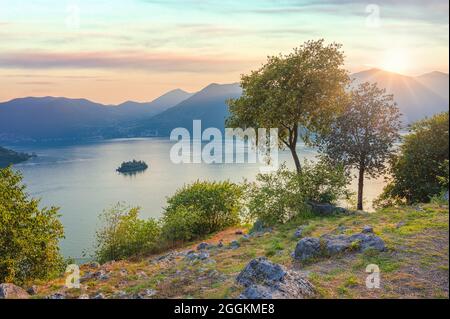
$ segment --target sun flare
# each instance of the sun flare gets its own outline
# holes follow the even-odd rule
[[[384,53],[381,62],[381,68],[388,71],[399,73],[407,73],[410,66],[409,63],[409,56],[405,49],[395,49],[393,50],[389,50]]]

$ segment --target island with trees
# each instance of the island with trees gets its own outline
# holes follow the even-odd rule
[[[123,162],[121,165],[117,170],[117,172],[124,174],[131,174],[133,173],[142,172],[148,169],[148,165],[143,161],[139,161],[134,160],[127,162]]]

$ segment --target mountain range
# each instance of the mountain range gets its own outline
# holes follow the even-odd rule
[[[32,97],[15,99],[8,102],[0,103],[0,143],[14,143],[44,141],[75,141],[87,139],[97,139],[127,137],[160,136],[167,136],[173,128],[179,127],[192,128],[192,120],[202,120],[203,128],[211,127],[224,128],[224,121],[228,115],[227,100],[241,96],[242,91],[238,83],[232,84],[210,84],[199,92],[191,93],[178,89],[169,92],[151,102],[141,103],[130,101],[117,105],[104,105],[84,99],[71,99],[59,97]],[[393,94],[403,116],[403,122],[407,124],[443,111],[449,111],[449,74],[434,72],[415,77],[407,76],[378,69],[371,69],[351,75],[355,85],[365,81],[376,82],[389,93]]]

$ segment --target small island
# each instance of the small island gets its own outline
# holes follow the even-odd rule
[[[125,174],[129,174],[146,171],[145,170],[149,167],[148,166],[144,161],[140,161],[132,160],[134,161],[127,162],[123,162],[119,168],[118,167],[117,172]]]

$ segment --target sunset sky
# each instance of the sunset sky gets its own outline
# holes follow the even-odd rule
[[[237,82],[241,74],[257,68],[269,55],[288,52],[306,40],[322,38],[329,42],[333,41],[342,43],[347,57],[347,68],[353,72],[375,67],[411,75],[417,75],[436,70],[448,73],[448,0],[375,1],[341,0],[186,0],[182,1],[166,0],[68,0],[0,0],[0,101],[26,96],[51,96],[81,97],[104,103],[120,103],[127,100],[148,101],[175,87],[194,92],[213,82],[222,83]]]

